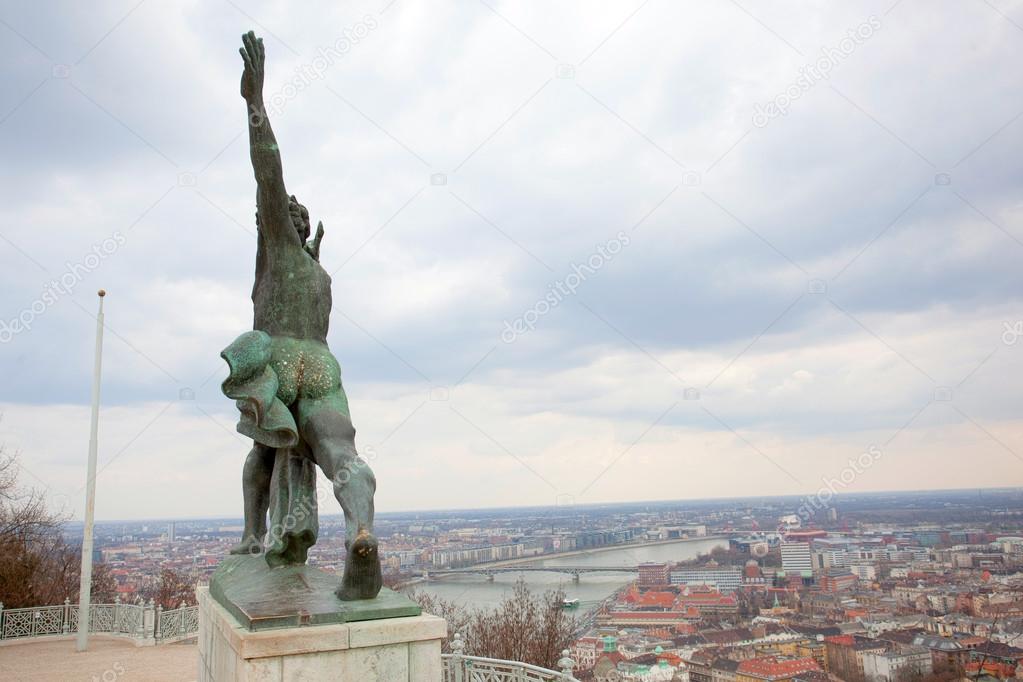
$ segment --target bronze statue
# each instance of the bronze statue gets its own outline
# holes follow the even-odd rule
[[[319,246],[324,232],[321,222],[311,244],[309,212],[285,188],[280,154],[263,102],[264,43],[250,31],[242,37],[241,55],[244,65],[240,91],[247,104],[251,160],[257,184],[257,254],[253,292],[254,326],[221,353],[231,369],[222,391],[235,400],[241,413],[237,430],[255,440],[243,469],[245,531],[241,543],[231,550],[232,555],[261,553],[270,510],[270,543],[264,554],[269,565],[305,563],[307,550],[317,539],[315,465],[332,481],[334,494],[345,513],[347,554],[343,578],[336,594],[342,600],[372,599],[380,592],[382,583],[377,540],[373,534],[375,478],[368,465],[358,457],[346,394],[342,386],[340,367],[326,342],[331,306],[331,279],[319,262]]]

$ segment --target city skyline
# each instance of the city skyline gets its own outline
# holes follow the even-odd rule
[[[814,493],[836,480],[843,491],[969,488],[1020,484],[1023,387],[1004,379],[1021,371],[1019,166],[1013,152],[1022,140],[1023,82],[1008,65],[1023,57],[1023,36],[1011,17],[981,2],[921,17],[913,2],[871,2],[853,7],[664,6],[534,8],[484,4],[434,7],[403,1],[331,6],[105,4],[95,9],[14,7],[2,13],[9,87],[0,94],[0,143],[18,163],[1,169],[11,197],[1,208],[4,304],[0,313],[0,443],[21,453],[22,480],[79,518],[83,501],[95,290],[109,290],[96,517],[129,519],[240,514],[240,468],[249,443],[234,431],[235,409],[217,388],[227,371],[216,353],[250,323],[254,200],[237,93],[239,33],[259,27],[272,57],[266,88],[292,191],[326,227],[321,260],[332,274],[335,311],[329,340],[342,365],[359,447],[378,475],[378,510]]]
[[[738,497],[727,496],[685,499],[670,499],[591,502],[583,505],[540,505],[461,507],[381,510],[377,512],[378,518],[402,518],[406,516],[419,514],[454,515],[478,512],[490,514],[501,512],[523,512],[564,509],[566,513],[576,509],[582,514],[610,509],[634,510],[644,506],[674,508],[690,511],[695,507],[682,506],[688,504],[697,507],[712,506],[727,502],[734,502],[753,507],[768,502],[785,507],[791,504],[791,512],[795,513],[799,504],[806,501],[812,495],[786,495],[782,496],[762,495],[760,496]],[[863,491],[832,497],[833,503],[820,507],[815,511],[822,512],[832,508],[838,509],[838,503],[890,495],[896,497],[911,495],[932,496],[936,498],[955,493],[984,495],[1014,493],[1023,497],[1023,487],[1000,486],[983,488],[929,489],[908,490],[902,489]],[[238,514],[223,516],[191,516],[136,518],[125,519],[111,518],[97,519],[97,523],[109,524],[118,523],[157,523],[183,521],[240,521],[242,517]],[[320,519],[343,520],[342,512],[327,512],[321,508],[319,515]],[[327,503],[322,492],[318,501]],[[809,524],[814,526],[814,521],[810,518]]]

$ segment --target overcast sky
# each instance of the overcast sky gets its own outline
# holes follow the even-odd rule
[[[240,471],[250,443],[234,431],[237,412],[218,387],[227,372],[217,353],[251,325],[255,193],[238,85],[240,33],[251,28],[264,38],[268,72],[265,87],[289,188],[326,227],[321,260],[334,279],[330,345],[342,365],[359,447],[378,473],[378,511],[812,493],[830,481],[836,491],[1020,485],[1023,459],[1023,199],[1023,2],[1008,0],[816,2],[449,2],[243,3],[238,0],[196,2],[0,3],[0,151],[0,287],[0,442],[20,452],[23,478],[79,517],[83,504],[97,288],[107,288],[97,510],[98,519],[241,516]]]

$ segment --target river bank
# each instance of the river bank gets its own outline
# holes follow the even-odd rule
[[[486,567],[495,568],[536,563],[578,556],[588,556],[602,553],[626,551],[639,548],[688,543],[696,543],[717,540],[728,540],[728,535],[709,535],[695,538],[679,538],[631,543],[627,543],[553,553],[549,553],[531,557],[526,557],[479,564],[475,564],[472,568]]]
[[[512,572],[495,575],[492,581],[478,574],[448,575],[441,579],[415,582],[414,589],[469,607],[494,608],[508,594],[517,580],[524,580],[531,591],[561,590],[569,599],[579,599],[581,613],[589,612],[619,589],[633,581],[636,576],[619,574],[586,573],[577,584],[566,574],[541,572]],[[722,536],[709,537],[620,545],[532,557],[527,562],[517,561],[513,566],[525,563],[572,566],[615,566],[632,567],[645,562],[685,562],[710,552],[717,547],[727,547],[727,539]],[[497,567],[505,561],[484,564],[488,567]]]

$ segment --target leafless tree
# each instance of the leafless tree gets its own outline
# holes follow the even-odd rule
[[[36,489],[26,488],[18,483],[19,468],[17,455],[0,446],[0,601],[10,608],[60,603],[77,591],[77,565],[76,548],[68,544],[62,535],[62,525],[66,518],[63,514],[49,510],[43,493]]]
[[[560,591],[549,591],[539,594],[531,592],[523,580],[518,580],[511,591],[496,608],[471,610],[459,605],[418,592],[410,593],[426,611],[445,618],[449,625],[449,635],[458,632],[464,637],[466,654],[524,662],[548,668],[555,668],[562,650],[568,648],[573,640],[577,626],[575,620],[563,607],[564,593]]]
[[[185,573],[169,568],[163,568],[159,580],[152,585],[142,590],[140,595],[147,601],[151,599],[157,604],[166,609],[172,609],[196,604],[195,593],[196,581]]]
[[[108,564],[102,563],[97,563],[93,565],[91,589],[91,599],[93,603],[112,603],[116,600],[117,594],[117,583],[112,573]],[[76,596],[78,586],[76,583]]]
[[[66,513],[49,510],[45,496],[40,490],[22,486],[19,482],[19,467],[17,454],[9,452],[0,444],[0,601],[8,608],[61,604],[66,598],[77,602],[81,561],[79,545],[68,543],[63,532],[63,525],[67,518]],[[117,586],[107,566],[97,563],[93,568],[92,597],[94,602],[114,601]]]
[[[471,617],[471,611],[462,605],[413,588],[406,591],[407,596],[418,603],[422,608],[424,612],[443,618],[447,622],[448,637],[442,644],[443,653],[451,653],[450,643],[455,633],[464,634],[467,630]]]

